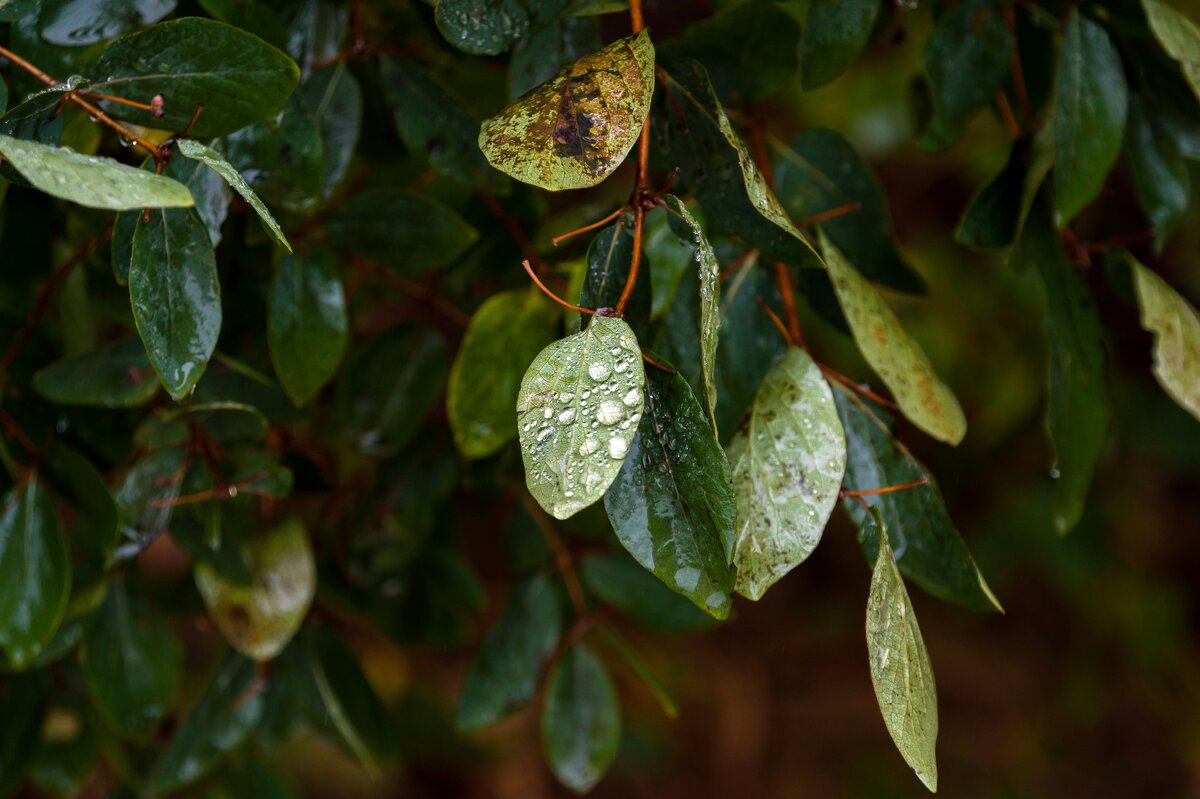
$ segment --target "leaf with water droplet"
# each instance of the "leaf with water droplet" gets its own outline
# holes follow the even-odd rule
[[[348,323],[344,288],[333,257],[324,250],[311,250],[303,255],[285,255],[281,260],[271,285],[269,305],[268,341],[271,358],[282,386],[296,406],[304,406],[334,377],[345,353],[348,337]]]
[[[579,60],[481,125],[479,147],[493,166],[521,181],[553,191],[591,187],[601,182],[621,164],[640,134],[647,115],[654,86],[654,48],[646,31],[619,40]]]
[[[735,504],[728,463],[687,381],[678,373],[670,375],[653,368],[646,376],[645,411],[622,468],[603,499],[616,536],[635,559],[671,589],[691,599],[698,607],[720,620],[729,616],[734,577],[729,565],[734,539]]]
[[[614,760],[620,744],[621,718],[615,689],[606,668],[585,644],[575,644],[556,662],[548,678],[542,715],[542,739],[546,760],[559,781],[577,793],[585,793],[597,784]]]
[[[617,221],[601,230],[592,241],[588,248],[584,281],[580,294],[580,304],[587,308],[615,307],[626,284],[632,265],[634,238],[632,216],[623,213]],[[643,251],[639,271],[639,277],[625,307],[624,318],[637,336],[646,337],[652,300],[651,264]]]
[[[111,39],[121,34],[153,23],[171,13],[177,5],[176,0],[58,0],[49,0],[42,5],[38,21],[41,37],[49,43],[65,47],[78,47]]]
[[[1200,420],[1200,314],[1177,292],[1161,278],[1127,254],[1134,275],[1142,326],[1155,335],[1154,348],[1154,375],[1167,394]]]
[[[956,446],[966,434],[966,419],[955,396],[936,374],[927,356],[915,341],[908,336],[875,287],[862,276],[821,231],[820,243],[838,299],[862,355],[891,391],[904,415],[925,432],[942,441]]]
[[[519,438],[530,492],[544,509],[556,518],[565,519],[600,499],[618,475],[638,428],[644,407],[645,373],[637,340],[629,326],[620,318],[596,314],[585,330],[553,343],[538,354],[524,376],[516,404]]]
[[[129,408],[142,406],[149,402],[158,391],[159,384],[149,372],[150,366],[144,346],[138,337],[131,337],[99,347],[93,351],[70,356],[45,367],[34,375],[34,387],[41,396],[54,403],[109,408]]]
[[[279,225],[266,207],[237,170],[216,151],[192,139],[179,139],[176,144],[181,155],[202,162],[219,175],[246,200],[259,216],[267,227],[290,253],[291,247]]]
[[[866,639],[873,687],[887,728],[900,753],[930,791],[937,791],[936,744],[938,726],[936,690],[930,660],[922,638],[913,608],[891,550],[885,525],[877,510],[873,509],[878,551],[869,591],[866,620]]]
[[[603,554],[585,558],[579,565],[580,578],[589,593],[602,602],[613,607],[641,625],[657,632],[670,633],[682,633],[711,628],[718,623],[712,616],[701,610],[688,599],[669,588],[637,562],[626,552],[614,549]]]
[[[813,359],[803,350],[792,346],[767,374],[757,392],[746,425],[738,431],[728,448],[737,511],[733,563],[737,570],[735,590],[756,601],[778,580],[806,559],[816,547],[838,498],[846,465],[846,441],[829,386]]]
[[[506,51],[527,34],[530,23],[530,13],[523,0],[440,0],[436,5],[435,20],[439,30],[447,41],[455,47],[468,53],[483,55],[497,55]]]

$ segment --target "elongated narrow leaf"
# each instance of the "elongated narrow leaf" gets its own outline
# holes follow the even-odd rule
[[[1056,91],[1053,112],[1055,148],[1055,220],[1058,227],[1064,227],[1097,197],[1120,151],[1127,115],[1127,87],[1120,55],[1103,27],[1074,10],[1067,22],[1056,80]]]
[[[539,575],[514,586],[503,614],[489,631],[471,664],[457,707],[456,724],[461,731],[472,731],[498,722],[530,701],[534,695],[545,663],[557,646],[562,632],[563,613],[561,596],[553,578],[547,575]]]
[[[472,54],[495,55],[505,52],[515,43],[525,36],[529,28],[530,15],[526,5],[522,0],[441,0],[437,4],[435,17],[438,28],[447,41],[459,49]]]
[[[339,185],[349,170],[361,132],[363,112],[363,98],[361,86],[344,60],[315,72],[300,87],[300,98],[309,116],[317,126],[322,144],[323,180],[323,198],[328,198]]]
[[[68,47],[77,47],[103,41],[155,22],[172,12],[176,6],[176,0],[87,0],[49,0],[43,4],[39,19],[39,27],[42,38],[52,44]]]
[[[1154,352],[1154,374],[1163,389],[1179,404],[1200,421],[1200,313],[1161,278],[1130,256],[1141,314],[1142,326],[1155,335]]]
[[[316,574],[313,555],[306,531],[301,522],[292,520],[264,535],[252,538],[242,546],[242,559],[248,566],[251,579],[248,585],[231,582],[207,561],[197,561],[195,568],[196,584],[211,616],[223,634],[236,649],[257,662],[269,660],[281,651],[299,628],[315,594]]]
[[[850,490],[870,490],[906,484],[926,478],[929,485],[863,497],[864,501],[879,512],[885,521],[900,570],[909,579],[934,596],[976,611],[1000,611],[1001,607],[985,581],[947,511],[933,475],[891,434],[890,419],[883,409],[839,386],[834,386],[834,395],[847,439],[847,466],[844,484]],[[869,561],[875,561],[878,544],[873,517],[855,499],[847,497],[842,504],[859,529],[859,541]]]
[[[236,169],[217,152],[196,141],[189,139],[179,139],[177,143],[178,150],[185,157],[202,162],[219,175],[250,204],[266,226],[290,253],[291,247],[280,227],[270,212]]]
[[[63,617],[70,592],[72,569],[66,542],[51,498],[35,474],[26,484],[4,494],[0,501],[0,643],[13,666],[19,669],[30,663],[53,636]]]
[[[806,559],[816,547],[837,500],[846,466],[846,440],[828,382],[806,351],[794,347],[766,374],[755,398],[745,428],[739,431],[728,447],[737,510],[735,527],[736,537],[732,560],[737,572],[735,590],[756,601],[778,580]]]
[[[215,255],[207,229],[196,213],[189,210],[158,210],[151,212],[149,222],[139,216],[134,238],[129,278],[130,297],[136,323],[150,361],[172,397],[178,399],[188,394],[200,379],[214,350],[221,327],[222,313]]]
[[[843,72],[863,50],[868,42],[881,6],[878,0],[837,0],[826,4],[814,4],[809,10],[801,43],[801,78],[803,88],[807,91],[827,84]]]
[[[886,526],[876,512],[875,519],[878,553],[871,581],[867,606],[866,641],[873,685],[886,726],[901,755],[931,792],[937,790],[936,742],[938,727],[936,689],[931,665],[912,606],[888,541]]]
[[[534,360],[523,378],[516,405],[520,442],[529,490],[542,507],[555,517],[563,520],[600,499],[615,479],[627,456],[643,412],[645,375],[638,342],[629,326],[621,319],[597,314],[585,330],[547,346]]]
[[[241,173],[257,194],[273,206],[297,214],[309,214],[318,206],[324,194],[323,147],[320,130],[301,94],[293,94],[286,102],[282,111],[270,122],[257,122],[226,137],[224,150],[234,174]]]
[[[905,416],[931,436],[956,446],[966,434],[966,420],[960,405],[951,391],[935,374],[927,356],[905,332],[896,317],[877,290],[851,265],[822,233],[821,244],[837,296],[857,344],[865,359],[891,391]]]
[[[678,705],[662,679],[636,651],[608,625],[602,623],[598,629],[612,649],[620,655],[638,678],[653,695],[668,718],[677,718],[679,711]]]
[[[334,258],[324,252],[318,251],[299,256],[287,255],[282,258],[272,283],[269,304],[268,341],[272,361],[281,384],[295,405],[304,406],[335,376],[344,355],[348,339],[348,323],[344,288],[335,268]]]
[[[34,388],[45,398],[60,404],[115,408],[139,407],[149,402],[158,391],[159,384],[148,371],[150,367],[145,348],[140,339],[133,337],[110,344],[90,352],[68,357],[42,369],[34,376]]]
[[[580,304],[588,309],[611,308],[616,306],[627,282],[632,266],[634,247],[633,221],[628,215],[622,215],[618,220],[598,233],[588,248],[586,270],[580,296]],[[649,274],[652,268],[648,258],[643,255],[637,282],[629,299],[623,317],[639,338],[646,336],[652,301],[652,289]]]
[[[1155,249],[1160,252],[1173,233],[1179,221],[1187,209],[1191,193],[1188,165],[1160,119],[1150,115],[1141,96],[1130,95],[1128,123],[1122,149],[1133,178],[1139,204],[1155,228]]]
[[[0,154],[34,187],[48,194],[88,207],[111,210],[192,206],[192,195],[184,185],[168,177],[152,174],[101,156],[90,156],[36,142],[0,135]]]
[[[597,784],[614,760],[620,744],[621,718],[615,690],[606,669],[586,645],[577,643],[559,659],[552,670],[548,679],[542,717],[543,748],[548,764],[560,782],[577,793],[585,793]]]
[[[615,608],[647,628],[664,633],[679,633],[711,628],[718,622],[682,595],[673,591],[625,552],[615,550],[604,554],[584,559],[580,565],[580,577],[587,590],[599,600]]]
[[[517,426],[513,415],[522,376],[528,365],[555,335],[559,316],[556,307],[537,291],[531,288],[496,293],[483,303],[472,318],[450,373],[447,394],[447,409],[449,421],[458,448],[466,458],[482,458],[493,454],[517,436]]]
[[[640,134],[649,109],[654,86],[654,48],[646,31],[617,41],[577,62],[482,124],[478,146],[493,166],[521,181],[552,191],[590,187],[604,180],[622,162]]]
[[[1178,62],[1188,82],[1196,96],[1200,99],[1200,27],[1189,18],[1160,0],[1141,0],[1151,30],[1169,56]]]

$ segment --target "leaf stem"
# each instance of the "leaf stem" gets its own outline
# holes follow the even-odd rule
[[[896,411],[900,410],[897,404],[883,397],[860,385],[848,377],[823,364],[818,363],[818,367],[827,378],[835,381],[849,389],[861,394],[875,402]]]
[[[926,485],[930,482],[929,477],[925,476],[917,480],[902,484],[872,489],[855,490],[841,489],[838,497],[843,498],[849,497],[854,498],[885,494]]]
[[[524,260],[523,265],[526,271],[534,282],[543,293],[560,305],[568,309],[577,311],[587,315],[594,315],[596,311],[572,304],[562,299],[555,294],[546,286],[541,281],[531,266],[529,260]]]
[[[617,218],[629,208],[627,204],[619,207],[611,213],[602,219],[584,226],[552,238],[552,244],[556,247],[563,241],[586,232],[596,229],[605,225]]]
[[[801,229],[806,229],[836,218],[855,212],[861,209],[862,205],[861,201],[852,201],[824,211],[802,220],[795,225]]]
[[[503,207],[492,194],[484,190],[477,190],[477,195],[490,212],[501,224],[517,244],[527,260],[531,262],[538,272],[545,272],[545,266],[536,249],[519,224]]]
[[[570,553],[549,516],[526,490],[518,490],[519,500],[535,523],[550,548],[555,560],[556,566],[562,577],[579,622],[589,619],[589,610],[583,590]]]
[[[783,262],[775,262],[776,278],[783,303],[788,325],[789,341],[795,346],[804,348],[804,341],[799,322],[792,282],[788,268]]]

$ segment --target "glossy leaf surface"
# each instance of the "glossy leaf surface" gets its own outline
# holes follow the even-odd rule
[[[284,256],[272,282],[268,310],[268,340],[272,361],[281,384],[295,405],[304,406],[335,376],[344,355],[348,340],[348,322],[344,289],[333,259],[327,254],[319,251],[307,254]]]
[[[43,4],[39,18],[39,27],[42,38],[53,44],[70,47],[92,44],[112,38],[128,31],[156,22],[173,11],[177,0],[91,0],[49,0]]]
[[[291,251],[291,247],[279,225],[266,207],[237,170],[217,152],[196,141],[189,139],[179,139],[177,145],[180,154],[188,158],[202,162],[223,178],[249,204],[284,247]]]
[[[66,405],[78,405],[109,408],[129,408],[142,406],[149,402],[158,391],[159,383],[151,374],[145,348],[140,339],[133,337],[115,342],[88,353],[68,357],[44,368],[35,375],[34,384],[39,394],[53,402]]]
[[[615,758],[620,744],[621,720],[615,689],[606,669],[586,645],[577,643],[557,661],[548,678],[542,716],[542,739],[547,762],[560,782],[577,793],[587,792],[601,779]]]

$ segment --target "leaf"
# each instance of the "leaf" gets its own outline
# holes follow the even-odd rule
[[[808,91],[824,86],[840,75],[866,47],[880,9],[879,0],[835,0],[835,2],[810,7],[801,41],[801,77],[803,90]]]
[[[612,224],[600,231],[588,247],[586,270],[580,296],[580,305],[592,309],[615,308],[627,282],[632,265],[634,246],[633,221],[624,213]],[[652,301],[652,289],[649,275],[652,267],[643,253],[639,270],[639,276],[624,312],[624,318],[636,335],[643,337],[646,335]]]
[[[806,351],[791,346],[781,360],[767,373],[757,393],[745,428],[739,430],[728,447],[737,512],[732,562],[736,568],[735,591],[753,600],[760,599],[769,587],[806,559],[816,547],[836,503],[846,465],[846,441],[828,383]]]
[[[472,318],[450,372],[447,393],[448,418],[458,450],[470,460],[493,455],[518,435],[513,411],[517,401],[521,378],[528,365],[556,334],[558,315],[556,308],[534,289],[496,292],[483,303]]]
[[[506,51],[526,35],[529,28],[529,13],[521,0],[439,0],[436,6],[435,17],[438,28],[447,41],[459,49],[469,53],[481,55],[496,55]]]
[[[122,583],[118,582],[110,590],[96,621],[85,634],[80,659],[84,682],[92,701],[105,725],[119,737],[145,743],[149,742],[174,704],[183,672],[183,648],[171,628],[161,616],[145,605],[132,604]]]
[[[509,63],[508,81],[509,97],[516,99],[549,80],[562,69],[568,67],[579,59],[601,48],[603,44],[596,22],[590,18],[575,16],[554,16],[543,24],[533,26],[529,34],[516,41]]]
[[[1154,375],[1167,394],[1200,421],[1200,315],[1184,298],[1157,275],[1131,257],[1127,257],[1133,271],[1141,317],[1142,327],[1154,334]]]
[[[857,344],[865,359],[893,394],[903,414],[926,433],[943,442],[957,445],[966,434],[966,421],[961,407],[951,391],[936,375],[928,358],[915,341],[908,337],[895,316],[876,289],[858,273],[821,232],[820,240],[836,293]]]
[[[1075,9],[1067,21],[1056,79],[1056,91],[1053,112],[1055,147],[1055,223],[1060,228],[1064,227],[1099,195],[1107,176],[1119,154],[1126,123],[1128,99],[1126,82],[1120,56],[1105,30],[1097,23],[1082,16]]]
[[[820,228],[839,249],[870,279],[903,291],[920,293],[925,291],[924,281],[898,252],[886,199],[880,182],[850,143],[837,132],[827,128],[815,128],[804,131],[795,138],[790,147],[773,141],[778,158],[775,169],[775,183],[780,199],[793,219],[807,219],[851,203],[860,203],[859,209],[821,223]]]
[[[800,55],[796,44],[802,38],[806,9],[803,4],[768,0],[749,0],[718,9],[714,16],[693,23],[687,27],[685,42],[718,74],[729,72],[738,95],[752,101],[759,100],[793,87],[800,68]]]
[[[225,135],[252,123],[273,118],[296,87],[299,76],[298,66],[285,54],[249,33],[213,20],[189,17],[160,23],[117,39],[104,52],[94,72],[109,77],[91,87],[97,91],[147,102],[156,95],[164,96],[163,117],[105,101],[105,109],[111,114],[143,126],[179,131],[187,127],[198,105],[205,109],[188,132],[192,137],[207,138]]]
[[[215,348],[222,321],[222,311],[215,256],[207,228],[194,211],[160,210],[151,212],[149,221],[139,217],[133,240],[133,249],[129,275],[130,298],[138,331],[145,345],[148,357],[169,393],[177,400],[187,395],[200,379]]]
[[[629,451],[643,411],[645,376],[638,343],[630,327],[621,319],[597,314],[585,330],[549,345],[537,355],[522,380],[516,406],[520,442],[529,490],[542,507],[557,519],[565,519],[600,499],[615,479]]]
[[[25,484],[7,492],[0,501],[0,643],[14,668],[21,669],[30,664],[53,636],[64,616],[70,592],[72,568],[66,542],[51,498],[34,474]]]
[[[548,679],[542,717],[542,738],[545,757],[556,777],[561,783],[576,793],[585,793],[596,785],[615,759],[620,743],[621,719],[615,690],[606,669],[586,645],[577,643],[565,653],[552,668]]]
[[[1169,56],[1178,62],[1184,75],[1196,96],[1200,100],[1200,28],[1189,18],[1160,0],[1142,0],[1142,4],[1149,26],[1155,37]]]
[[[150,367],[145,348],[139,338],[131,337],[105,345],[94,351],[67,357],[41,369],[34,377],[34,387],[40,395],[54,403],[109,408],[128,408],[139,407],[149,402],[158,391],[159,384],[148,372]]]
[[[26,16],[38,10],[38,6],[41,0],[0,0],[0,22],[8,22],[17,21]]]
[[[478,233],[452,209],[422,194],[398,188],[382,188],[358,194],[339,210],[330,215],[322,224],[329,245],[338,252],[361,256],[398,269],[404,273],[413,275],[453,263],[478,237]]]
[[[97,563],[105,563],[117,539],[120,527],[119,513],[113,496],[104,477],[89,458],[58,440],[52,443],[43,465],[44,475],[67,504],[74,507],[77,515],[72,531],[72,539],[76,552],[87,556]]]
[[[638,678],[653,695],[666,716],[671,719],[677,718],[679,713],[678,705],[663,680],[637,652],[608,625],[600,622],[598,629],[609,645],[626,663]]]
[[[363,102],[361,86],[343,60],[333,66],[316,71],[300,87],[300,98],[311,119],[316,123],[322,143],[323,185],[322,196],[327,199],[343,180],[349,170],[360,136],[363,113]]]
[[[648,211],[645,216],[643,239],[643,251],[651,268],[652,302],[650,316],[651,320],[659,320],[673,310],[680,286],[686,275],[691,272],[696,261],[694,243],[690,237],[684,238],[677,236],[669,221],[670,214],[663,208],[657,207]],[[676,219],[676,226],[683,227]]]
[[[250,187],[239,172],[217,152],[196,141],[189,139],[178,139],[176,145],[181,155],[187,158],[199,161],[210,168],[224,179],[255,211],[266,226],[284,246],[291,253],[291,246],[283,232],[270,212]]]
[[[232,174],[242,173],[258,194],[273,205],[298,214],[311,213],[322,200],[324,185],[323,147],[320,131],[301,96],[295,93],[287,100],[281,113],[269,123],[261,122],[246,127],[228,136],[226,140],[226,149]],[[272,227],[272,231],[278,239],[283,234]]]
[[[650,630],[667,633],[682,633],[711,628],[718,622],[682,595],[668,587],[624,552],[614,551],[602,555],[586,557],[580,564],[580,577],[589,592],[601,601],[619,610]]]
[[[665,85],[676,103],[661,101],[656,112],[655,133],[666,157],[681,168],[681,176],[709,216],[764,253],[767,258],[806,267],[821,268],[820,259],[790,220],[727,118],[703,67],[692,59],[674,59],[663,62],[659,70]]]
[[[623,466],[604,498],[606,511],[618,539],[641,565],[655,574],[663,583],[718,619],[728,618],[734,579],[729,564],[734,542],[734,498],[728,462],[686,380],[680,374],[668,375],[655,368],[646,377],[645,410]]]
[[[866,639],[873,686],[886,726],[898,750],[926,787],[932,792],[937,790],[936,743],[938,727],[936,690],[931,665],[912,606],[888,542],[887,529],[876,510],[878,550],[867,604]]]
[[[935,150],[945,149],[960,139],[970,116],[989,103],[1009,73],[1014,40],[1003,21],[1000,8],[990,0],[967,0],[943,14],[926,42],[924,54],[925,68],[933,103],[933,116],[919,143],[924,147]]]
[[[155,22],[171,13],[176,7],[176,0],[98,0],[48,0],[43,3],[39,18],[39,27],[42,38],[52,44],[68,47],[74,47],[97,43]]]
[[[966,246],[983,250],[1004,248],[1013,245],[1021,225],[1027,184],[1033,152],[1032,141],[1026,137],[1014,142],[1007,162],[1001,171],[974,195],[955,232],[955,239]]]
[[[172,792],[195,782],[215,768],[225,755],[237,748],[251,735],[262,716],[263,704],[261,688],[256,685],[255,663],[235,653],[229,653],[203,694],[182,721],[158,762],[150,782],[150,789],[156,793]]]
[[[478,145],[491,165],[520,181],[552,191],[583,188],[599,184],[620,165],[640,134],[648,113],[654,86],[654,48],[646,31],[617,41],[581,59],[482,124]]]
[[[156,535],[167,528],[172,516],[172,501],[180,494],[183,475],[181,468],[183,456],[179,449],[160,449],[150,453],[136,463],[126,474],[114,497],[119,510],[123,536],[128,542],[114,554],[114,560],[135,555]]]
[[[305,528],[300,522],[293,520],[284,523],[268,533],[250,538],[241,546],[243,559],[249,566],[252,581],[248,586],[229,581],[207,561],[197,561],[194,573],[196,584],[211,617],[232,646],[255,661],[267,661],[279,653],[300,627],[315,595],[316,575],[314,558]]]
[[[1190,196],[1190,182],[1186,160],[1177,152],[1171,138],[1163,128],[1162,122],[1150,115],[1140,97],[1131,94],[1129,103],[1127,127],[1123,143],[1123,153],[1131,171],[1139,203],[1155,230],[1155,249],[1160,253],[1187,209]]]
[[[0,154],[36,188],[50,195],[88,207],[109,210],[121,210],[168,207],[187,207],[193,204],[192,196],[186,187],[171,178],[151,174],[104,157],[83,155],[66,149],[0,135]]]
[[[269,304],[268,341],[272,361],[282,386],[297,407],[307,404],[336,374],[345,352],[348,340],[348,321],[344,289],[331,255],[319,251],[301,256],[289,255],[283,257],[271,285]]]
[[[563,616],[562,601],[555,579],[546,575],[539,575],[514,585],[503,614],[488,632],[471,664],[457,707],[456,726],[460,731],[469,732],[489,726],[503,719],[528,703],[534,697],[544,665],[557,646],[562,633]]]
[[[36,750],[29,760],[29,778],[31,783],[45,793],[63,799],[79,796],[95,770],[99,746],[97,725],[91,717],[92,713],[80,696],[56,694],[42,721],[40,736],[35,730],[29,737],[37,742]],[[5,719],[6,732],[13,733]],[[8,794],[0,784],[0,794]]]
[[[869,513],[851,496],[843,500],[843,506],[859,529],[859,541],[869,561],[876,559],[878,543],[871,513],[877,512],[886,522],[899,568],[906,578],[916,583],[933,596],[975,611],[1002,611],[1000,604],[988,586],[948,513],[934,477],[891,433],[891,418],[879,407],[839,386],[835,386],[833,394],[844,429],[847,443],[847,464],[844,486],[851,490],[869,490],[907,484],[927,477],[929,485],[861,497],[872,508]]]
[[[1047,193],[1044,189],[1022,231],[1013,259],[1020,265],[1036,265],[1046,290],[1046,326],[1050,352],[1049,393],[1046,426],[1054,446],[1056,464],[1053,473],[1057,478],[1054,503],[1054,523],[1059,535],[1069,532],[1081,517],[1092,476],[1108,438],[1112,412],[1107,380],[1107,361],[1104,333],[1093,299],[1080,274],[1068,261],[1059,236],[1051,223]]]

